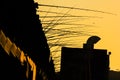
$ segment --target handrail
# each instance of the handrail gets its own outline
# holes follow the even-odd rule
[[[10,57],[11,55],[20,60],[22,66],[24,62],[30,63],[29,64],[31,67],[32,72],[33,70],[32,80],[36,80],[36,65],[30,57],[23,52],[20,48],[15,45],[15,43],[14,43],[7,37],[5,35],[1,29],[0,32],[0,44],[5,51]]]

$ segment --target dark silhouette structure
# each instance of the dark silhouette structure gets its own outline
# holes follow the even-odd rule
[[[74,48],[66,47],[62,47],[61,62],[61,80],[108,80],[109,70],[109,54],[108,54],[106,49],[93,49],[94,44],[98,41],[100,40],[100,38],[96,36],[93,36],[89,38],[86,44],[84,44],[83,48]]]
[[[49,80],[54,80],[54,66],[52,60],[49,60],[50,54],[49,48],[47,42],[47,40],[44,33],[42,29],[42,25],[40,22],[39,17],[40,16],[36,15],[36,10],[38,6],[37,3],[34,3],[34,0],[0,0],[0,30],[2,30],[5,34],[8,37],[18,46],[27,54],[25,55],[29,55],[33,61],[34,61],[37,66],[37,75],[36,80],[41,80],[45,77]],[[1,46],[0,47],[0,62],[1,66],[0,67],[0,73],[3,75],[0,75],[0,78],[7,80],[6,78],[8,78],[11,80],[26,80],[25,71],[26,71],[27,63],[25,68],[25,66],[21,66],[20,61],[12,57],[8,56]],[[40,72],[40,69],[42,69],[45,75],[43,77]],[[9,76],[11,77],[8,77]]]
[[[109,80],[120,80],[120,71],[116,71],[112,70],[109,72]]]

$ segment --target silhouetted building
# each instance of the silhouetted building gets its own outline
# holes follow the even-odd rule
[[[74,48],[66,47],[62,47],[61,60],[61,80],[108,80],[109,66],[109,54],[108,54],[106,49],[93,49],[93,47],[89,46],[87,47],[85,46],[90,44],[84,44],[84,48]]]
[[[120,80],[120,71],[116,71],[113,70],[109,71],[109,80]]]
[[[48,80],[52,79],[53,80],[51,76],[49,75],[54,74],[53,63],[49,63],[50,52],[49,49],[47,42],[47,40],[44,33],[42,29],[42,25],[39,19],[39,17],[40,16],[36,15],[36,11],[37,7],[38,7],[36,3],[34,3],[34,0],[0,0],[0,30],[2,30],[5,34],[8,37],[18,46],[28,55],[30,56],[37,66],[37,80],[42,79],[42,77],[40,73],[40,68],[44,71],[48,78]],[[13,58],[14,57],[7,56],[7,55],[0,45],[0,65],[1,63],[0,70],[1,68],[0,72],[2,75],[0,75],[1,78],[2,76],[4,80],[8,80],[5,78],[9,78],[8,75],[10,76],[10,79],[13,80],[25,80],[25,72],[26,68],[21,66],[20,62]],[[53,69],[53,70],[49,70],[49,68]],[[5,76],[7,77],[5,77],[4,76],[5,74]]]

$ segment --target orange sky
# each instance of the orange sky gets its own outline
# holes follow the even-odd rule
[[[68,11],[69,14],[85,16],[97,16],[102,18],[96,18],[81,20],[76,21],[76,23],[81,23],[85,24],[94,25],[95,27],[84,28],[84,30],[89,31],[87,32],[91,32],[95,33],[92,35],[97,35],[102,38],[101,39],[95,46],[95,48],[107,49],[108,51],[112,52],[111,56],[110,57],[110,69],[115,70],[120,70],[120,49],[119,51],[120,45],[120,36],[119,38],[120,32],[120,0],[35,0],[42,4],[65,6],[81,8],[84,8],[89,9],[102,11],[107,12],[113,13],[116,15],[111,14],[101,13],[99,12],[85,11],[70,10],[70,11],[66,9],[61,10],[57,8],[50,8],[40,7],[40,10],[46,10],[60,12],[60,11],[64,13]],[[78,39],[74,39],[77,41],[75,41],[77,45],[73,47],[82,47],[82,43],[85,43],[88,37],[89,36],[82,36]],[[41,13],[41,15],[45,15],[45,13]],[[66,27],[62,25],[63,26],[59,26],[59,28],[62,27]],[[81,39],[81,43],[80,41]],[[79,43],[81,44],[78,44]]]

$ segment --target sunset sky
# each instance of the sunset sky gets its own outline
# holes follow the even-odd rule
[[[66,6],[78,8],[85,9],[90,9],[91,11],[80,10],[72,9],[71,10],[69,9],[62,8],[62,9],[50,7],[41,6],[40,5],[39,10],[44,10],[56,12],[60,13],[64,13],[79,16],[96,16],[95,18],[93,17],[77,19],[76,21],[72,22],[72,24],[80,24],[93,25],[92,27],[90,26],[82,28],[79,27],[75,29],[76,31],[81,30],[79,31],[84,31],[89,34],[94,35],[96,35],[100,37],[101,39],[96,45],[95,43],[95,48],[102,49],[107,49],[109,53],[110,52],[112,53],[110,57],[110,69],[113,70],[120,70],[120,49],[120,30],[120,0],[34,0],[37,1],[41,4],[53,5],[60,6]],[[70,46],[73,47],[77,47],[82,48],[83,43],[85,43],[89,36],[85,36],[81,35],[83,36],[76,37],[76,39],[74,39],[74,46]],[[40,13],[39,12],[40,16],[50,15],[52,14],[44,13]],[[62,25],[58,25],[57,28],[63,28],[67,26]],[[72,43],[73,42],[73,38],[71,37],[72,39],[68,38],[70,39]],[[68,25],[71,26],[76,27],[73,25]],[[76,25],[79,26],[81,25]],[[75,17],[74,19],[76,19]],[[93,10],[95,11],[92,11]]]

